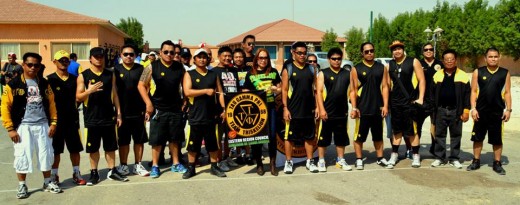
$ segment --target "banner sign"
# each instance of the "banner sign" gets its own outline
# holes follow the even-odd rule
[[[226,119],[226,123],[228,127],[229,145],[231,147],[259,144],[264,144],[269,142],[268,131],[269,131],[268,120],[268,113],[266,101],[266,95],[265,91],[250,91],[252,92],[234,93],[226,93],[225,98],[226,105],[225,109]]]

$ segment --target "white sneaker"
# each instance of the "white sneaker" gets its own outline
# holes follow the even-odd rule
[[[431,167],[438,167],[444,164],[441,160],[437,159],[435,160],[431,163]]]
[[[413,154],[412,159],[413,157],[411,165],[413,168],[419,168],[421,166],[420,159],[420,155],[418,154]]]
[[[398,160],[398,153],[392,153],[390,159],[388,161],[388,165],[390,165],[395,166]]]
[[[355,166],[357,170],[363,170],[364,168],[364,164],[362,159],[358,159],[356,160],[356,164]]]
[[[449,164],[454,167],[458,169],[462,169],[463,165],[457,160],[451,160]]]
[[[128,165],[121,165],[117,167],[117,169],[120,174],[125,176],[130,174],[129,168]]]
[[[145,177],[145,176],[149,176],[150,174],[150,172],[146,170],[146,169],[143,165],[139,163],[140,164],[135,164],[133,168],[133,174]]]
[[[284,173],[287,174],[292,174],[293,172],[293,164],[292,160],[287,161],[285,162]]]
[[[230,158],[232,157],[228,157],[225,161],[226,161],[227,165],[231,167],[238,167],[239,165]]]
[[[387,160],[383,158],[384,159],[378,160],[377,159],[376,164],[382,166],[383,167],[387,167],[388,165],[388,161]]]
[[[312,173],[316,173],[318,172],[318,168],[314,162],[314,159],[309,159],[311,160],[307,160],[306,164],[306,168]]]
[[[336,167],[343,169],[345,171],[351,171],[352,169],[353,168],[349,165],[348,164],[345,160],[344,158],[342,159],[341,160],[336,162]]]
[[[321,172],[326,172],[327,170],[325,161],[320,161],[322,160],[318,161],[318,171]]]
[[[43,189],[44,191],[56,194],[61,192],[61,188],[54,182],[49,182],[51,183],[45,184],[43,185]]]

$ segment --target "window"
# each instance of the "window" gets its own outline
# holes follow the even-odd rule
[[[314,46],[315,52],[321,52],[322,50],[320,45],[316,45],[315,48]]]
[[[7,54],[11,52],[15,53],[17,56],[17,60],[21,60],[24,53],[31,52],[39,53],[39,44],[37,43],[0,43],[0,53],[2,58],[7,59]]]
[[[52,52],[51,59],[53,55],[53,54],[60,50],[64,50],[70,53],[76,53],[78,57],[78,60],[87,60],[89,56],[90,43],[52,43],[51,54]]]
[[[291,46],[284,46],[284,60],[289,59],[293,58],[292,57],[291,50]]]
[[[265,48],[269,53],[269,57],[270,55],[271,60],[273,60],[277,59],[277,46],[265,45],[266,46],[262,45],[257,45],[256,44],[254,53],[256,54],[256,51],[260,48]]]

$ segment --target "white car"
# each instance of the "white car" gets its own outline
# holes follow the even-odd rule
[[[383,65],[387,66],[389,64],[390,60],[394,59],[392,58],[375,58],[375,62],[376,61],[383,64]]]
[[[330,67],[330,65],[327,56],[327,52],[309,52],[308,55],[309,55],[313,54],[317,56],[317,62],[319,66],[320,69],[322,69]],[[342,68],[346,69],[350,69],[353,67],[353,63],[351,61],[343,59],[341,65]]]

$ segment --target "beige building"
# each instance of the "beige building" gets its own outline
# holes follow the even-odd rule
[[[268,50],[269,54],[273,61],[275,67],[279,69],[285,60],[291,57],[290,51],[292,43],[296,41],[301,41],[307,43],[309,51],[321,51],[321,42],[325,32],[285,19],[265,24],[243,33],[217,45],[218,47],[227,46],[234,48],[241,47],[242,40],[245,36],[250,34],[255,36],[256,40],[256,44],[255,49],[264,48]],[[338,36],[337,40],[343,48],[345,47],[346,39]]]
[[[45,74],[53,72],[55,67],[52,63],[52,58],[54,53],[59,50],[64,50],[78,54],[78,62],[85,68],[91,67],[88,60],[90,48],[98,46],[106,48],[112,56],[124,43],[124,39],[130,37],[120,30],[109,21],[107,20],[87,16],[23,0],[0,0],[0,4],[4,12],[0,12],[0,29],[2,33],[0,36],[0,56],[2,60],[2,67],[7,58],[7,53],[12,52],[16,53],[18,57],[18,62],[21,63],[23,54],[27,52],[35,52],[40,54],[43,58],[43,62],[47,67]]]

